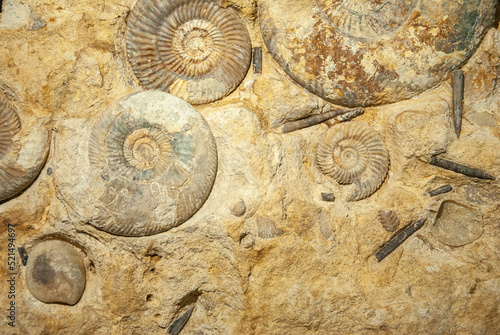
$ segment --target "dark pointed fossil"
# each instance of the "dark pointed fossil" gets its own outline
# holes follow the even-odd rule
[[[481,170],[464,165],[460,164],[434,156],[431,157],[430,164],[449,170],[468,176],[483,179],[495,180],[495,177]]]
[[[23,266],[26,266],[28,259],[28,255],[23,245],[22,247],[18,247],[19,256],[20,256]]]
[[[429,191],[429,195],[432,197],[442,194],[450,192],[452,189],[451,185],[447,184],[431,191]]]
[[[262,71],[262,47],[254,47],[253,50],[253,72],[256,74],[260,74]]]
[[[194,309],[194,307],[192,307],[189,309],[177,319],[175,320],[168,330],[168,334],[174,335],[178,335],[186,325],[190,318]]]
[[[335,108],[329,107],[329,111],[302,119],[286,123],[282,128],[282,133],[286,133],[316,125],[333,118],[346,115],[347,117],[340,120],[341,121],[347,121],[359,115],[363,114],[364,110],[363,108],[350,109],[340,108]]]
[[[397,248],[399,246],[414,233],[421,228],[422,228],[427,218],[423,218],[410,225],[399,232],[376,253],[375,256],[379,262],[381,261]]]
[[[464,74],[462,70],[457,70],[453,72],[453,119],[455,131],[459,139],[460,135],[462,123],[463,104],[464,84]]]
[[[333,202],[335,201],[335,197],[333,193],[321,193],[322,200],[325,201],[329,202]]]

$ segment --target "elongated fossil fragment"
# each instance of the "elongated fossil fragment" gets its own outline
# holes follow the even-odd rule
[[[375,255],[379,263],[381,261],[397,248],[399,246],[414,233],[421,228],[422,228],[427,218],[423,218],[410,225],[394,237],[381,248]]]
[[[194,307],[192,307],[183,314],[176,320],[173,323],[169,328],[168,330],[168,334],[174,335],[178,335],[186,325],[190,318],[194,309]]]
[[[430,164],[449,170],[468,176],[482,179],[495,180],[495,177],[481,170],[464,165],[460,164],[434,156],[431,159]]]
[[[431,191],[429,191],[429,195],[432,197],[442,194],[450,192],[452,189],[451,185],[447,184]]]
[[[464,85],[464,74],[462,70],[457,70],[453,72],[453,117],[454,127],[456,134],[459,139],[460,136],[461,129],[462,123],[463,103]]]
[[[253,72],[256,74],[260,74],[262,71],[262,47],[254,47],[253,50],[253,61],[252,59],[253,65]]]
[[[363,114],[364,110],[363,108],[349,109],[341,108],[339,109],[332,109],[328,112],[316,115],[310,116],[310,117],[286,123],[282,128],[282,133],[287,133],[319,124],[330,119],[334,118],[338,116],[349,115],[349,117],[340,119],[342,121],[346,121]]]

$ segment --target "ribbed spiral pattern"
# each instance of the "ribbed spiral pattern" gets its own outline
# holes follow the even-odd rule
[[[139,0],[133,9],[127,23],[126,37],[128,58],[136,76],[146,88],[163,90],[179,96],[191,103],[208,103],[219,99],[233,91],[243,79],[247,71],[251,56],[251,42],[246,28],[236,12],[231,8],[223,9],[211,1],[187,0]]]
[[[340,184],[348,184],[355,183],[357,186],[356,191],[350,196],[348,200],[359,200],[365,198],[370,195],[381,185],[387,174],[389,166],[389,157],[383,141],[379,134],[361,122],[350,122],[336,125],[328,130],[321,138],[318,144],[317,153],[317,163],[322,172],[335,180]]]

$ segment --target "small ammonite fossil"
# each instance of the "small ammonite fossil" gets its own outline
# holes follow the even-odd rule
[[[378,217],[380,222],[384,229],[390,232],[394,232],[398,227],[400,223],[400,221],[397,215],[391,210],[380,210],[378,214]]]
[[[474,53],[489,27],[493,24],[498,1],[494,0],[322,0],[259,0],[259,22],[264,42],[269,53],[291,78],[303,87],[334,104],[351,107],[362,107],[387,104],[410,98],[438,85],[449,73],[463,64]]]
[[[136,76],[146,88],[167,91],[194,104],[208,103],[222,98],[235,89],[243,79],[249,67],[251,55],[251,45],[250,38],[245,26],[235,10],[218,6],[216,1],[182,0],[139,0],[132,10],[127,22],[126,39],[128,59]]]
[[[74,174],[54,172],[56,183],[64,199],[83,221],[110,233],[127,236],[143,236],[163,232],[184,222],[200,208],[208,196],[215,178],[217,165],[217,156],[215,142],[209,127],[205,120],[190,104],[179,98],[161,91],[148,91],[124,97],[110,105],[96,120],[89,132],[88,139],[78,139],[78,135],[63,134],[67,137],[66,145],[59,150],[55,158],[55,168],[63,168],[64,163]],[[76,158],[73,154],[75,150],[84,156]],[[74,157],[70,164],[63,157]]]
[[[0,95],[0,201],[13,197],[30,185],[37,176],[42,168],[48,155],[49,145],[49,133],[38,121],[23,114],[26,122],[22,121],[17,109],[11,101],[6,97]]]
[[[84,291],[86,283],[86,271],[82,256],[74,247],[65,242],[57,240],[50,240],[38,243],[29,254],[26,271],[26,277],[28,288],[35,298],[46,303],[59,303],[73,305],[79,301]]]
[[[326,131],[321,138],[318,144],[317,151],[317,163],[322,172],[335,180],[340,184],[349,184],[354,183],[356,187],[355,191],[348,197],[348,201],[359,200],[366,198],[377,190],[384,180],[388,172],[389,166],[389,156],[384,143],[379,134],[363,122],[350,122],[338,124]]]

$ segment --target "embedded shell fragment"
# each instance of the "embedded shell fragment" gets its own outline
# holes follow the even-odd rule
[[[400,221],[398,217],[393,211],[389,210],[380,210],[378,214],[378,217],[381,224],[386,231],[393,232],[396,230],[400,223]]]
[[[438,84],[451,71],[459,66],[472,55],[488,28],[493,23],[496,4],[496,0],[446,1],[395,0],[391,1],[369,0],[297,0],[292,2],[288,0],[260,0],[259,5],[259,20],[264,41],[271,55],[293,80],[312,92],[332,103],[351,107],[379,105],[400,101],[414,96]]]
[[[33,296],[39,300],[46,303],[60,303],[72,305],[76,304],[79,300],[84,292],[86,281],[86,273],[83,259],[73,246],[65,242],[54,240],[39,243],[34,248],[29,255],[26,271],[26,278],[28,287]]]
[[[127,96],[110,105],[99,117],[92,127],[87,141],[69,142],[61,151],[61,157],[67,156],[71,150],[80,150],[88,155],[73,162],[75,170],[80,174],[79,178],[54,172],[56,183],[65,199],[83,220],[97,228],[113,234],[129,236],[141,236],[154,234],[165,231],[184,222],[200,208],[208,196],[215,178],[217,163],[217,156],[215,144],[210,128],[204,119],[191,105],[179,98],[160,91],[148,91]]]
[[[356,187],[355,191],[348,198],[349,201],[364,199],[376,191],[384,180],[387,174],[389,167],[389,156],[384,143],[380,135],[365,124],[361,122],[350,122],[336,125],[323,134],[318,144],[317,151],[317,163],[323,173],[337,181],[340,184],[349,184],[354,183]]]
[[[29,118],[26,114],[23,121],[15,107],[6,97],[0,96],[0,201],[2,201],[16,195],[27,187],[38,175],[46,160],[49,148],[49,135],[45,128],[36,120],[26,120]]]
[[[179,0],[139,0],[133,9],[127,23],[126,37],[128,58],[136,76],[146,88],[167,91],[194,104],[208,103],[222,98],[235,89],[245,76],[250,62],[251,54],[251,45],[248,31],[236,12],[229,8],[225,9],[218,6],[215,1]]]

